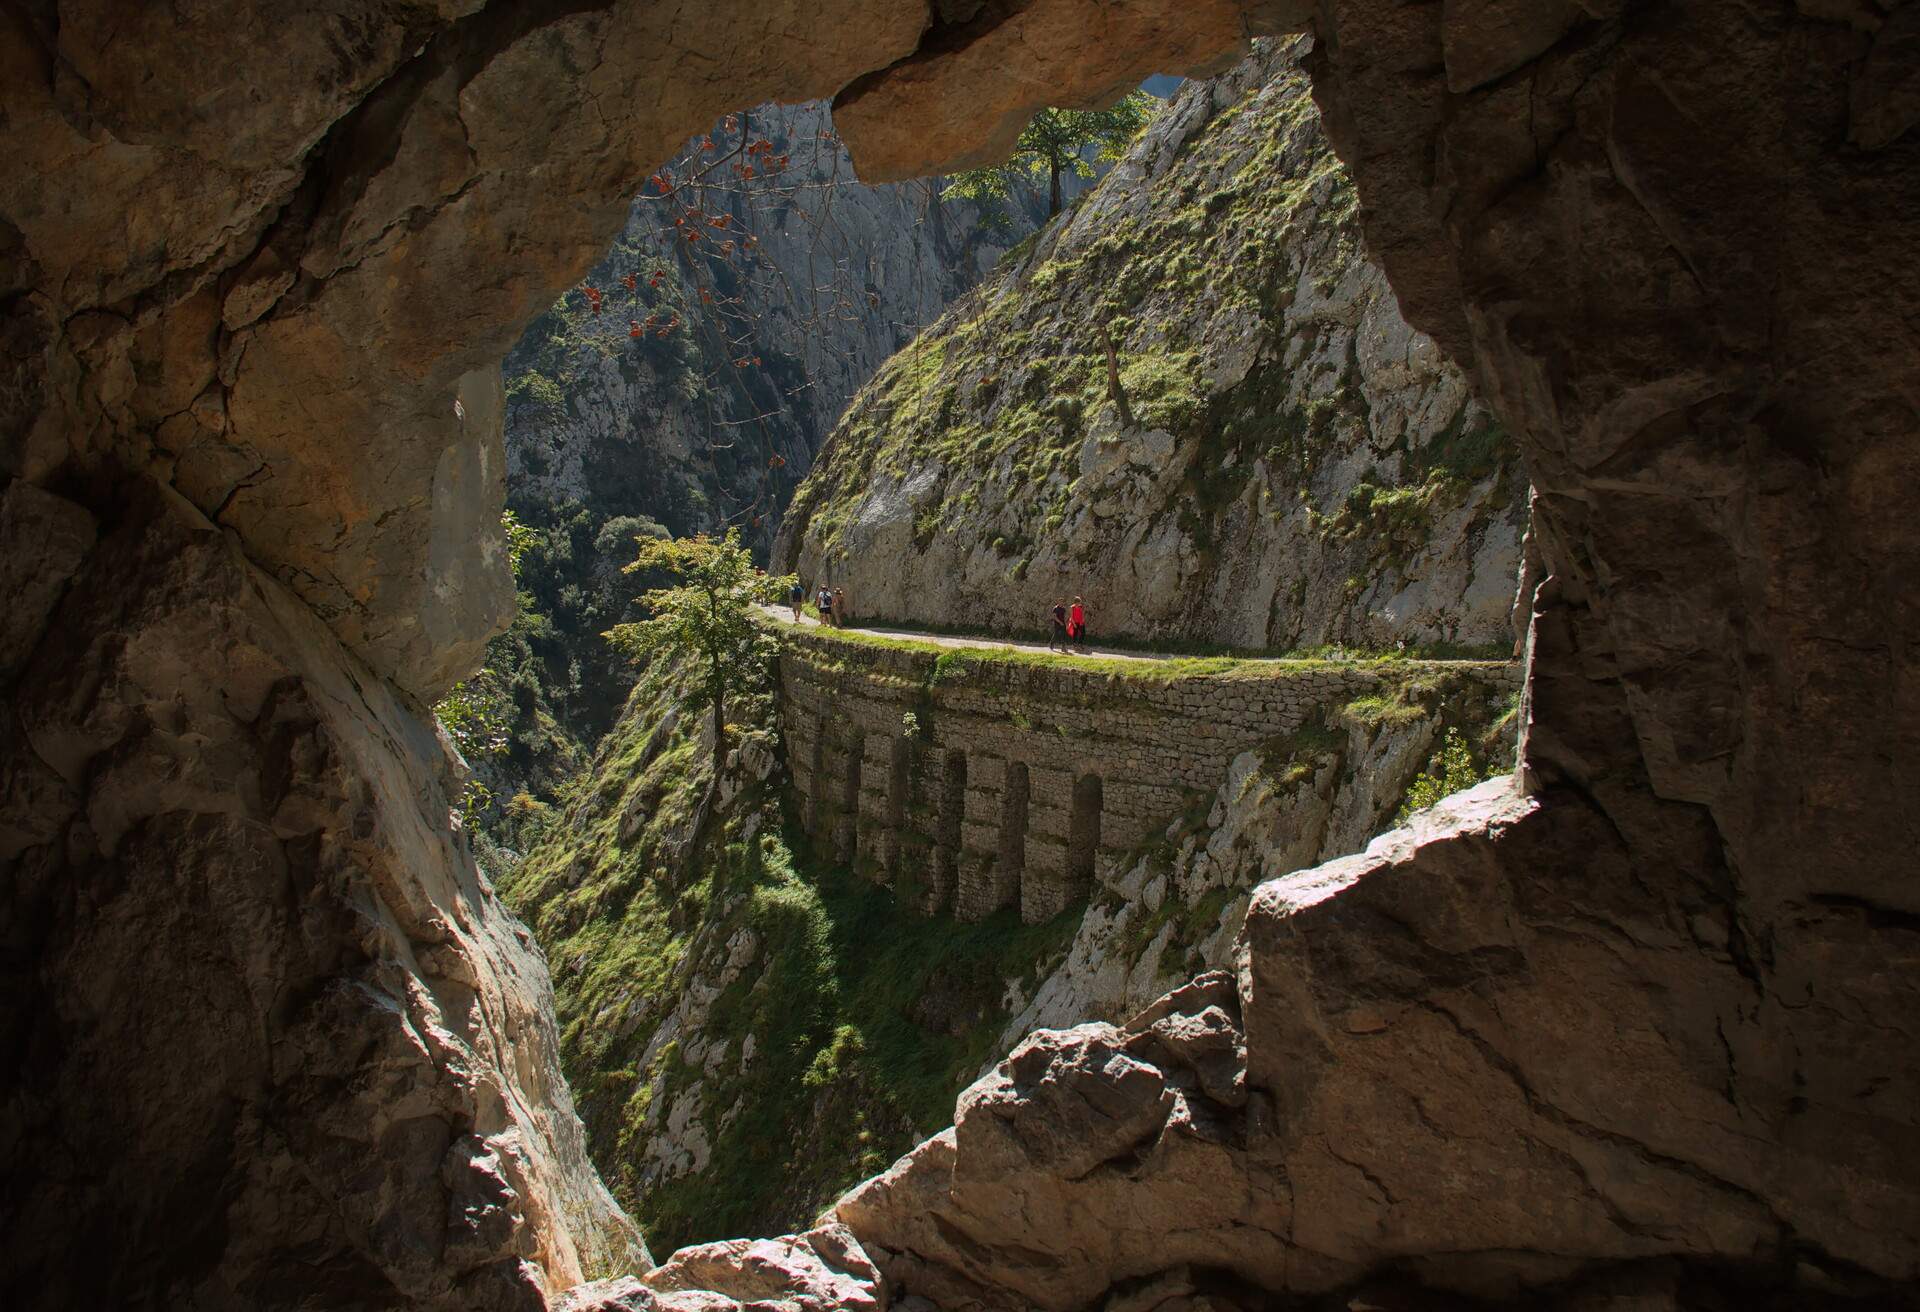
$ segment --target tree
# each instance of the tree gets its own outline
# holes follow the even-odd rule
[[[466,760],[472,763],[495,758],[506,752],[510,740],[511,705],[501,658],[502,636],[489,643],[486,664],[472,676],[455,685],[432,709]],[[539,536],[535,530],[521,523],[511,510],[503,510],[500,521],[507,548],[510,568],[517,585],[520,580],[522,561]],[[460,804],[468,814],[488,803],[487,790],[476,781],[470,782]],[[532,611],[531,600],[523,593],[517,595],[516,620]]]
[[[1069,173],[1088,179],[1095,171],[1086,157],[1087,147],[1095,147],[1098,161],[1115,161],[1145,123],[1157,101],[1145,92],[1133,91],[1105,110],[1042,109],[1031,119],[1018,138],[1011,156],[1004,165],[959,173],[949,179],[942,194],[984,203],[1006,202],[1017,182],[1047,177],[1049,188],[1049,217],[1058,214],[1063,205],[1062,178]]]
[[[692,658],[699,670],[688,702],[689,710],[711,710],[716,763],[724,759],[726,742],[726,708],[730,699],[750,692],[758,685],[778,645],[756,622],[753,608],[790,584],[790,579],[771,580],[757,571],[736,527],[718,539],[703,535],[679,540],[637,536],[638,553],[625,572],[660,569],[682,580],[677,586],[652,590],[640,599],[650,616],[646,620],[618,625],[603,634],[616,649],[636,659],[667,652]]]

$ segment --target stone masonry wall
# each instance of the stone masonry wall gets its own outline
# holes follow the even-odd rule
[[[1275,662],[1226,673],[1170,677],[997,659],[981,653],[884,647],[820,634],[788,632],[779,666],[781,720],[801,825],[824,850],[894,888],[920,911],[974,920],[1015,905],[1030,924],[1055,916],[1125,868],[1125,858],[1188,806],[1211,797],[1240,753],[1278,742],[1356,699],[1390,692],[1393,679],[1443,673],[1517,690],[1519,667],[1495,662],[1397,662],[1387,669],[1322,662]]]

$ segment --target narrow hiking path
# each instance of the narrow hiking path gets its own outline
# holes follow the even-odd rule
[[[1113,649],[1096,645],[1064,652],[1039,641],[1034,641],[933,634],[925,632],[854,625],[842,630],[824,624],[815,616],[804,613],[797,627],[816,627],[952,648],[1028,651],[1042,654],[1083,655],[1089,658],[1114,659],[1147,662],[1161,662],[1180,658],[1170,653],[1146,653]],[[789,607],[761,603],[760,610],[779,624],[795,627]]]
[[[819,627],[832,632],[860,634],[949,648],[1020,651],[1097,659],[1155,663],[1194,658],[1193,654],[1143,652],[1092,645],[1084,649],[1062,650],[1037,641],[934,634],[918,631],[853,625],[843,629],[827,625],[811,614],[804,614],[797,626],[788,607],[763,603],[758,608],[769,618],[786,627]],[[1223,657],[1252,664],[1264,660],[1281,661],[1283,657]]]

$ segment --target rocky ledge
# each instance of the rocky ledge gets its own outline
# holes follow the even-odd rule
[[[1680,882],[1650,900],[1619,837],[1586,801],[1558,792],[1529,798],[1505,778],[1456,796],[1357,855],[1265,883],[1254,895],[1232,971],[1199,976],[1126,1023],[1037,1032],[960,1098],[955,1125],[841,1200],[835,1214],[864,1242],[897,1294],[926,1297],[942,1308],[1271,1306],[1274,1295],[1358,1297],[1346,1306],[1546,1305],[1653,1308],[1711,1306],[1747,1281],[1804,1306],[1850,1297],[1887,1297],[1920,1256],[1920,1188],[1891,1163],[1899,1125],[1808,1101],[1819,1080],[1768,1044],[1713,890]],[[1851,1021],[1798,1022],[1800,1043],[1864,1042],[1920,1002],[1911,978],[1874,984],[1833,1003]],[[1226,1302],[1183,1301],[1170,1290],[1197,1280]],[[1823,1149],[1839,1135],[1855,1141],[1841,1158]],[[1639,1289],[1638,1301],[1609,1301],[1608,1289]]]

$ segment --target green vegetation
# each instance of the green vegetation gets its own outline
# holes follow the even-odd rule
[[[1397,690],[1395,694],[1365,696],[1350,702],[1345,709],[1350,718],[1368,727],[1401,726],[1416,722],[1425,717],[1427,711],[1419,704],[1402,699]]]
[[[1508,693],[1493,717],[1474,717],[1466,713],[1474,708],[1451,698],[1443,704],[1447,723],[1426,766],[1413,779],[1393,824],[1404,824],[1414,811],[1423,811],[1441,799],[1512,770],[1521,720],[1521,693]]]
[[[1089,656],[1026,648],[985,646],[951,647],[934,642],[873,632],[857,627],[829,630],[811,626],[803,632],[816,639],[886,650],[936,654],[933,682],[944,683],[966,678],[970,670],[996,665],[1035,666],[1108,676],[1122,680],[1155,682],[1203,677],[1283,678],[1323,665],[1414,668],[1426,661],[1505,663],[1509,655],[1504,647],[1431,644],[1384,650],[1318,647],[1276,653],[1243,651],[1136,659],[1119,656]],[[958,628],[899,625],[902,631],[923,630],[931,636],[989,636]],[[1151,641],[1102,640],[1105,646],[1149,652],[1156,648]],[[780,631],[793,628],[782,620],[764,621]],[[1204,649],[1197,644],[1169,643],[1168,648]]]
[[[775,785],[747,778],[692,855],[687,852],[694,813],[713,778],[712,760],[698,748],[697,719],[676,710],[692,691],[693,671],[655,658],[590,773],[569,790],[565,815],[502,886],[502,895],[534,928],[553,965],[564,1060],[598,1164],[660,1251],[691,1241],[798,1226],[834,1195],[951,1120],[953,1098],[987,1060],[1007,1017],[1001,1004],[1007,979],[1032,981],[1060,958],[1081,915],[1077,906],[1045,925],[1025,926],[1012,910],[975,925],[922,917],[853,871],[808,856]],[[694,1119],[712,1150],[705,1168],[663,1182],[649,1171],[646,1146],[696,1083],[705,1091]],[[740,751],[775,748],[767,698],[734,702]],[[667,1042],[652,1041],[696,977],[721,988],[704,1012]],[[751,959],[728,974],[733,945],[752,942]]]
[[[1396,824],[1403,824],[1413,814],[1435,804],[1449,795],[1472,787],[1489,777],[1475,760],[1464,737],[1456,728],[1445,729],[1441,745],[1426,769],[1412,781],[1396,818]]]
[[[1085,156],[1090,147],[1103,162],[1115,160],[1145,124],[1157,102],[1149,94],[1135,90],[1107,109],[1086,111],[1045,108],[1036,113],[1019,135],[1010,159],[1001,166],[964,172],[948,178],[942,194],[1004,207],[1020,182],[1046,177],[1049,182],[1049,216],[1059,214],[1063,204],[1062,177],[1069,175],[1092,178],[1095,170]]]
[[[519,648],[548,627],[548,622],[528,593],[517,592],[515,617],[507,632],[489,643],[485,665],[473,675],[454,686],[433,709],[438,719],[470,765],[481,765],[501,759],[515,743],[515,678]],[[521,581],[523,561],[538,542],[538,533],[524,525],[511,509],[503,511],[500,521],[510,569],[517,585]],[[458,803],[469,819],[486,815],[495,802],[490,788],[477,777],[471,779]]]
[[[756,605],[783,596],[792,578],[770,579],[757,571],[735,528],[719,539],[699,535],[684,540],[637,536],[638,552],[624,573],[658,570],[682,580],[677,586],[652,590],[641,599],[649,618],[616,626],[604,635],[617,651],[641,661],[662,653],[691,662],[698,671],[684,705],[690,710],[711,710],[714,741],[724,747],[727,738],[726,699],[758,687],[776,650],[757,618]]]

